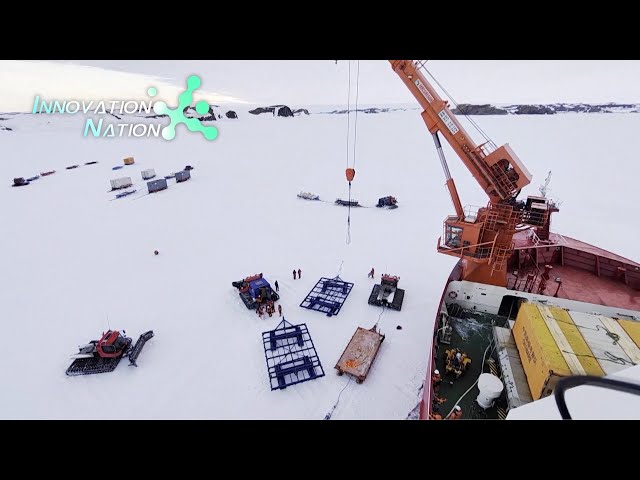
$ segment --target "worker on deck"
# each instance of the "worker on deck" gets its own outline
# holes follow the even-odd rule
[[[462,373],[462,354],[458,351],[455,356],[452,362],[452,367],[457,379]]]
[[[429,415],[429,419],[432,420],[442,420],[442,416],[440,414],[436,413],[430,413]]]
[[[460,406],[456,405],[451,413],[446,419],[451,420],[457,420],[462,418],[462,410]]]
[[[433,387],[435,392],[437,392],[439,388],[442,381],[442,379],[439,370],[435,369],[432,375],[432,381]]]
[[[443,397],[440,397],[436,394],[433,401],[434,405],[441,405],[445,403],[446,403],[447,399]]]
[[[446,350],[446,362],[448,366],[453,360],[455,356],[455,355],[458,351],[458,349],[448,349],[450,350]]]
[[[369,271],[368,277],[373,278],[374,278],[374,269],[373,266],[370,272]]]
[[[470,362],[471,364],[471,359],[468,357],[466,353],[462,353],[461,360],[460,358],[461,366],[462,370],[466,371],[469,367]]]

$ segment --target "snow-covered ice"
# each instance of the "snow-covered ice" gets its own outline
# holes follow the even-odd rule
[[[374,206],[380,196],[395,195],[399,205],[397,210],[351,209],[351,244],[346,245],[347,209],[328,203],[304,201],[296,195],[307,190],[330,202],[347,196],[345,147],[346,115],[315,115],[285,118],[239,114],[240,119],[217,122],[221,135],[211,143],[179,126],[175,139],[83,139],[81,117],[0,114],[0,125],[13,129],[0,131],[0,246],[3,361],[0,365],[0,418],[47,419],[119,418],[128,419],[323,419],[347,381],[332,369],[357,326],[373,326],[382,310],[366,303],[374,281],[366,277],[370,269],[399,276],[406,292],[402,312],[385,311],[379,325],[387,337],[364,384],[351,383],[342,395],[333,419],[404,419],[416,405],[430,349],[434,318],[445,280],[456,260],[435,252],[444,217],[453,212],[435,149],[417,110],[359,115],[356,172],[352,194],[361,204]],[[535,177],[526,193],[536,194],[549,169],[553,171],[550,196],[564,201],[552,229],[638,261],[635,239],[640,237],[635,196],[640,171],[634,139],[640,129],[640,116],[611,114],[532,117],[480,117],[476,119],[499,145],[508,141]],[[231,282],[261,271],[271,283],[278,279],[284,315],[292,324],[307,323],[327,376],[278,391],[270,391],[260,333],[276,327],[279,317],[261,319],[245,308]],[[134,339],[151,328],[156,333],[132,368],[124,360],[113,373],[71,378],[64,373],[79,345],[96,338],[108,328],[123,329]],[[356,285],[338,316],[330,317],[297,306],[320,277],[337,275],[341,265],[340,277]],[[193,166],[192,179],[155,194],[138,198],[147,188],[139,172],[152,167],[160,178],[189,164]],[[485,205],[485,196],[447,145],[444,149],[464,204]],[[130,175],[139,193],[111,202],[110,179]],[[21,188],[10,188],[13,177],[29,177],[52,168],[58,172]],[[126,156],[135,156],[136,164],[112,171]],[[293,281],[291,271],[301,267],[302,279]],[[65,165],[81,164],[73,171]]]

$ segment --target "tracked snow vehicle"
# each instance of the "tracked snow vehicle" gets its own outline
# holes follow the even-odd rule
[[[245,278],[244,280],[232,282],[233,287],[237,288],[240,296],[243,302],[248,309],[257,309],[259,303],[265,303],[268,301],[275,301],[279,300],[279,295],[273,290],[268,282],[263,277],[262,273]]]
[[[396,197],[391,196],[387,196],[385,197],[379,198],[378,202],[376,206],[377,207],[379,208],[394,209],[398,208],[397,201]]]
[[[383,274],[381,278],[381,283],[374,285],[368,301],[369,305],[384,306],[399,311],[401,310],[405,291],[398,288],[399,277],[395,276],[391,276],[387,274]]]
[[[136,361],[147,341],[154,337],[153,331],[149,331],[141,335],[134,346],[132,348],[132,339],[126,336],[118,331],[110,330],[103,334],[100,340],[94,340],[85,345],[79,347],[79,352],[71,357],[75,359],[66,372],[67,375],[74,376],[94,374],[111,372],[117,367],[122,358],[128,357],[130,362],[130,366],[137,366]]]

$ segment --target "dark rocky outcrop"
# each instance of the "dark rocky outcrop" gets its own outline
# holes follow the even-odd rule
[[[255,109],[249,111],[249,113],[255,115],[259,115],[265,113],[273,113],[274,110],[271,108],[267,108],[259,107]]]
[[[293,117],[294,115],[293,111],[288,106],[284,105],[273,105],[275,106],[263,107],[259,107],[255,109],[249,111],[249,113],[255,115],[259,115],[265,113],[270,113],[274,116],[285,117]]]
[[[457,108],[453,109],[452,112],[457,115],[461,114],[472,115],[503,115],[507,114],[520,115],[551,115],[561,113],[612,113],[617,112],[636,113],[640,112],[640,105],[636,104],[619,104],[615,103],[599,104],[581,104],[556,103],[554,104],[521,104],[497,106],[486,104],[480,105],[462,104]]]
[[[237,119],[238,117],[236,112],[231,110],[230,110],[225,113],[226,117],[230,119]]]
[[[506,115],[509,113],[505,110],[489,104],[481,105],[461,104],[456,108],[452,109],[452,113],[456,115],[462,114],[467,115]]]
[[[4,126],[0,126],[0,130],[12,131],[12,128]]]
[[[556,110],[548,106],[544,105],[518,105],[513,113],[517,115],[544,115],[555,114]]]
[[[210,104],[207,114],[203,115],[198,113],[195,108],[191,106],[187,107],[183,110],[184,113],[187,118],[196,118],[201,121],[216,121],[217,119],[216,115],[213,110],[213,106]]]
[[[281,107],[277,108],[276,115],[280,117],[293,117],[294,115],[291,109],[287,106],[279,106]]]
[[[350,113],[361,112],[366,114],[370,114],[385,113],[391,110],[388,108],[371,107],[371,108],[358,109],[346,110],[335,110],[327,113],[332,114],[345,114]]]

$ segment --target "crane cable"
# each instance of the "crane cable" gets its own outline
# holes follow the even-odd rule
[[[346,162],[347,170],[350,166],[349,161],[349,151],[350,129],[350,110],[351,88],[351,60],[348,60],[348,92],[347,115],[347,128],[346,151]],[[347,226],[346,243],[348,246],[351,242],[350,227],[350,210],[351,188],[351,183],[349,180],[349,198],[348,213]]]
[[[342,389],[339,394],[336,402],[328,413],[325,415],[324,420],[330,420],[336,408],[337,407],[341,396],[344,391],[350,383],[352,379],[350,375],[348,381]]]
[[[349,161],[349,151],[350,129],[350,114],[351,80],[351,61],[349,61],[349,72],[348,76],[349,80],[348,90],[347,129],[347,141],[346,145],[347,153],[347,171],[350,167],[355,172],[355,168],[357,148],[357,131],[358,109],[359,87],[359,75],[360,71],[359,66],[359,60],[357,61],[356,80],[355,109],[354,131],[353,152],[351,167]],[[351,197],[351,180],[349,180],[348,205],[347,233],[346,238],[346,243],[348,246],[351,242],[350,223]]]

